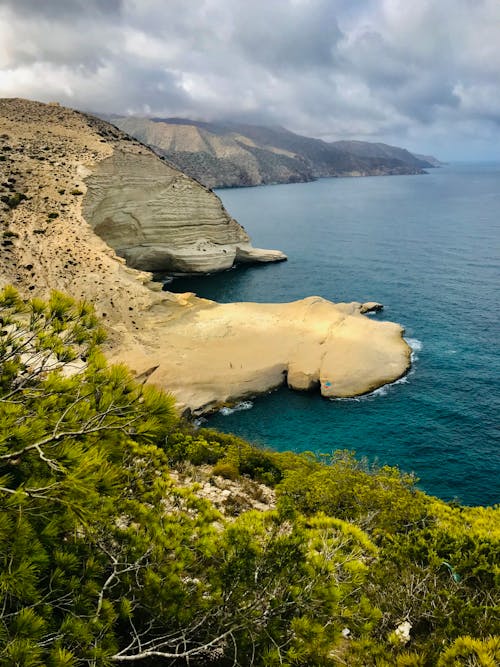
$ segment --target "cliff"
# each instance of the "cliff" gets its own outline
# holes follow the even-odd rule
[[[58,217],[75,203],[75,197],[81,197],[83,215],[99,236],[133,267],[145,270],[193,273],[225,270],[240,262],[280,261],[287,258],[280,252],[254,249],[244,229],[228,215],[218,197],[184,174],[159,160],[152,151],[101,120],[59,107],[15,100],[3,100],[0,109],[5,135],[3,142],[3,156],[21,158],[24,171],[35,175],[35,181],[43,183],[46,214]],[[27,188],[32,198],[32,178],[18,174],[16,186]],[[10,146],[13,124],[19,132],[17,145]],[[43,235],[50,234],[51,225],[45,221]],[[68,168],[73,168],[73,179],[68,181]],[[14,182],[4,188],[15,191]]]
[[[115,116],[110,118],[112,123],[149,145],[160,155],[208,187],[228,187],[257,185],[271,183],[305,182],[321,177],[416,174],[423,173],[423,169],[432,166],[429,162],[416,157],[406,150],[380,143],[345,141],[331,143],[299,135],[280,127],[269,127],[245,124],[216,122],[207,123],[183,119],[153,119]]]
[[[0,285],[11,283],[25,296],[46,296],[53,288],[92,302],[108,329],[107,355],[114,360],[126,361],[137,374],[170,389],[184,407],[201,412],[221,403],[268,390],[284,382],[297,389],[319,388],[325,396],[358,395],[399,377],[408,369],[410,355],[399,325],[372,321],[361,314],[361,304],[334,304],[315,297],[291,304],[218,304],[189,295],[175,295],[163,291],[143,269],[160,268],[191,270],[222,269],[236,261],[273,260],[284,258],[279,252],[253,250],[245,232],[225,211],[216,195],[164,163],[150,150],[103,121],[59,106],[22,100],[0,100],[0,148],[2,251],[0,258]]]
[[[110,156],[96,164],[85,179],[87,191],[83,201],[83,214],[98,235],[106,241],[131,266],[149,271],[165,271],[187,273],[204,273],[225,270],[237,263],[277,261],[287,259],[281,252],[254,249],[244,229],[228,215],[218,197],[184,174],[156,158],[150,151],[131,152],[120,147]]]

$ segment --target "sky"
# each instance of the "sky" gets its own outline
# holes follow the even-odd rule
[[[500,160],[500,0],[0,0],[0,97],[24,97],[45,101],[58,101],[73,108],[104,113],[184,117],[202,120],[229,119],[254,123],[281,125],[295,132],[328,140],[351,139],[387,142],[447,160]]]

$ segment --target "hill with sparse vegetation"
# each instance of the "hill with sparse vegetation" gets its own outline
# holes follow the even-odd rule
[[[234,187],[276,183],[305,182],[325,177],[422,174],[424,169],[436,166],[434,162],[421,156],[417,157],[404,149],[383,144],[358,141],[346,141],[328,142],[299,135],[277,126],[270,127],[230,122],[204,122],[175,118],[165,119],[109,116],[110,122],[150,146],[160,155],[186,173],[208,187]]]

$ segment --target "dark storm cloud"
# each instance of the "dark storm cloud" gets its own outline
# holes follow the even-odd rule
[[[265,66],[280,70],[284,68],[301,69],[330,67],[335,61],[337,43],[342,36],[337,21],[337,14],[334,2],[326,2],[318,0],[308,3],[306,12],[303,4],[277,0],[272,3],[259,1],[233,5],[233,29],[238,38],[238,42],[249,60],[261,63]]]
[[[37,66],[42,63],[96,73],[101,66],[113,59],[113,44],[119,40],[120,30],[119,17],[123,2],[116,0],[101,1],[96,0],[51,0],[47,2],[32,0],[0,0],[0,31],[3,27],[3,70],[13,67]],[[2,54],[2,49],[0,45],[0,59]]]
[[[76,16],[82,17],[86,15],[97,16],[101,15],[118,17],[121,13],[123,5],[123,0],[1,0],[0,6],[5,6],[25,16],[42,16],[45,18],[58,21],[72,20]]]
[[[77,108],[120,113],[149,113],[162,116],[181,115],[202,118],[243,118],[248,121],[282,124],[302,133],[328,138],[349,137],[415,142],[414,149],[430,150],[437,138],[444,147],[458,141],[480,141],[492,147],[500,113],[500,93],[497,81],[500,64],[500,5],[499,1],[423,0],[413,4],[399,0],[213,0],[0,0],[0,94],[59,100]]]

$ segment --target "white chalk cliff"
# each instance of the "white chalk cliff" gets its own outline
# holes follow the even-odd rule
[[[130,266],[149,271],[168,271],[188,273],[204,273],[224,270],[232,267],[234,263],[272,262],[287,259],[280,251],[254,249],[245,231],[225,210],[219,198],[195,181],[157,158],[150,151],[139,154],[119,149],[97,164],[85,180],[87,190],[83,203],[83,214],[98,235],[116,250],[117,254],[125,258]]]

